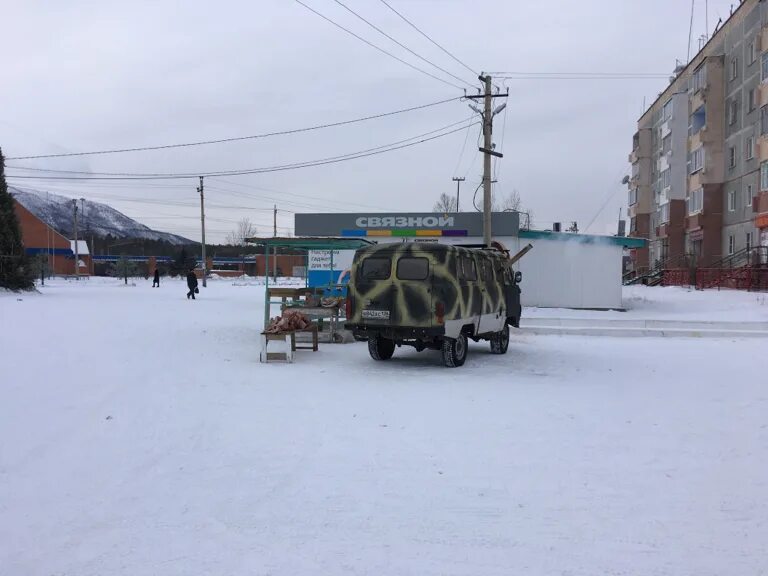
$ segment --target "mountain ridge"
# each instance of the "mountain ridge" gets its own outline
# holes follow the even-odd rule
[[[78,201],[79,221],[78,228],[81,233],[103,237],[110,235],[115,238],[126,239],[133,238],[168,242],[175,245],[187,245],[197,243],[180,235],[155,230],[127,216],[107,204],[87,200]],[[69,238],[74,236],[73,231],[72,198],[50,193],[29,192],[13,186],[8,186],[9,192],[21,205],[61,234]]]

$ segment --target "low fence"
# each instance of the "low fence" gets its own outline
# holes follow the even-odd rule
[[[696,289],[715,288],[726,288],[753,291],[763,291],[768,290],[768,266],[745,266],[738,268],[702,268],[692,269],[688,268],[666,269],[663,272],[662,286],[671,286],[695,287]]]

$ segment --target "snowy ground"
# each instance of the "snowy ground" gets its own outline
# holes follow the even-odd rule
[[[181,281],[165,281],[160,289],[95,279],[79,283],[58,281],[33,295],[0,294],[0,575],[315,575],[319,574],[466,575],[768,575],[768,384],[764,376],[765,340],[634,339],[514,336],[507,356],[491,356],[485,346],[475,345],[464,369],[441,368],[437,353],[398,350],[392,363],[373,363],[364,345],[322,345],[320,353],[300,352],[294,365],[259,365],[257,345],[263,288],[253,282],[211,281],[197,302],[186,301]],[[768,307],[753,294],[639,288],[628,292],[629,315],[700,318],[702,312],[766,320]]]

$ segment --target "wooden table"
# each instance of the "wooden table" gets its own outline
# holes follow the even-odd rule
[[[314,324],[305,329],[288,331],[277,333],[261,332],[262,342],[262,349],[260,355],[260,362],[264,363],[276,360],[282,360],[290,363],[293,362],[294,354],[297,349],[304,349],[311,350],[315,352],[319,350],[318,341],[318,327]],[[297,345],[295,335],[300,332],[307,332],[312,334],[312,341],[310,345]],[[287,344],[282,352],[269,352],[268,349],[269,342],[281,341]]]

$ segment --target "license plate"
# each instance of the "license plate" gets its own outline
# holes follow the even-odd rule
[[[362,311],[362,319],[383,320],[388,320],[390,317],[390,312],[387,310],[370,310],[366,309]]]

